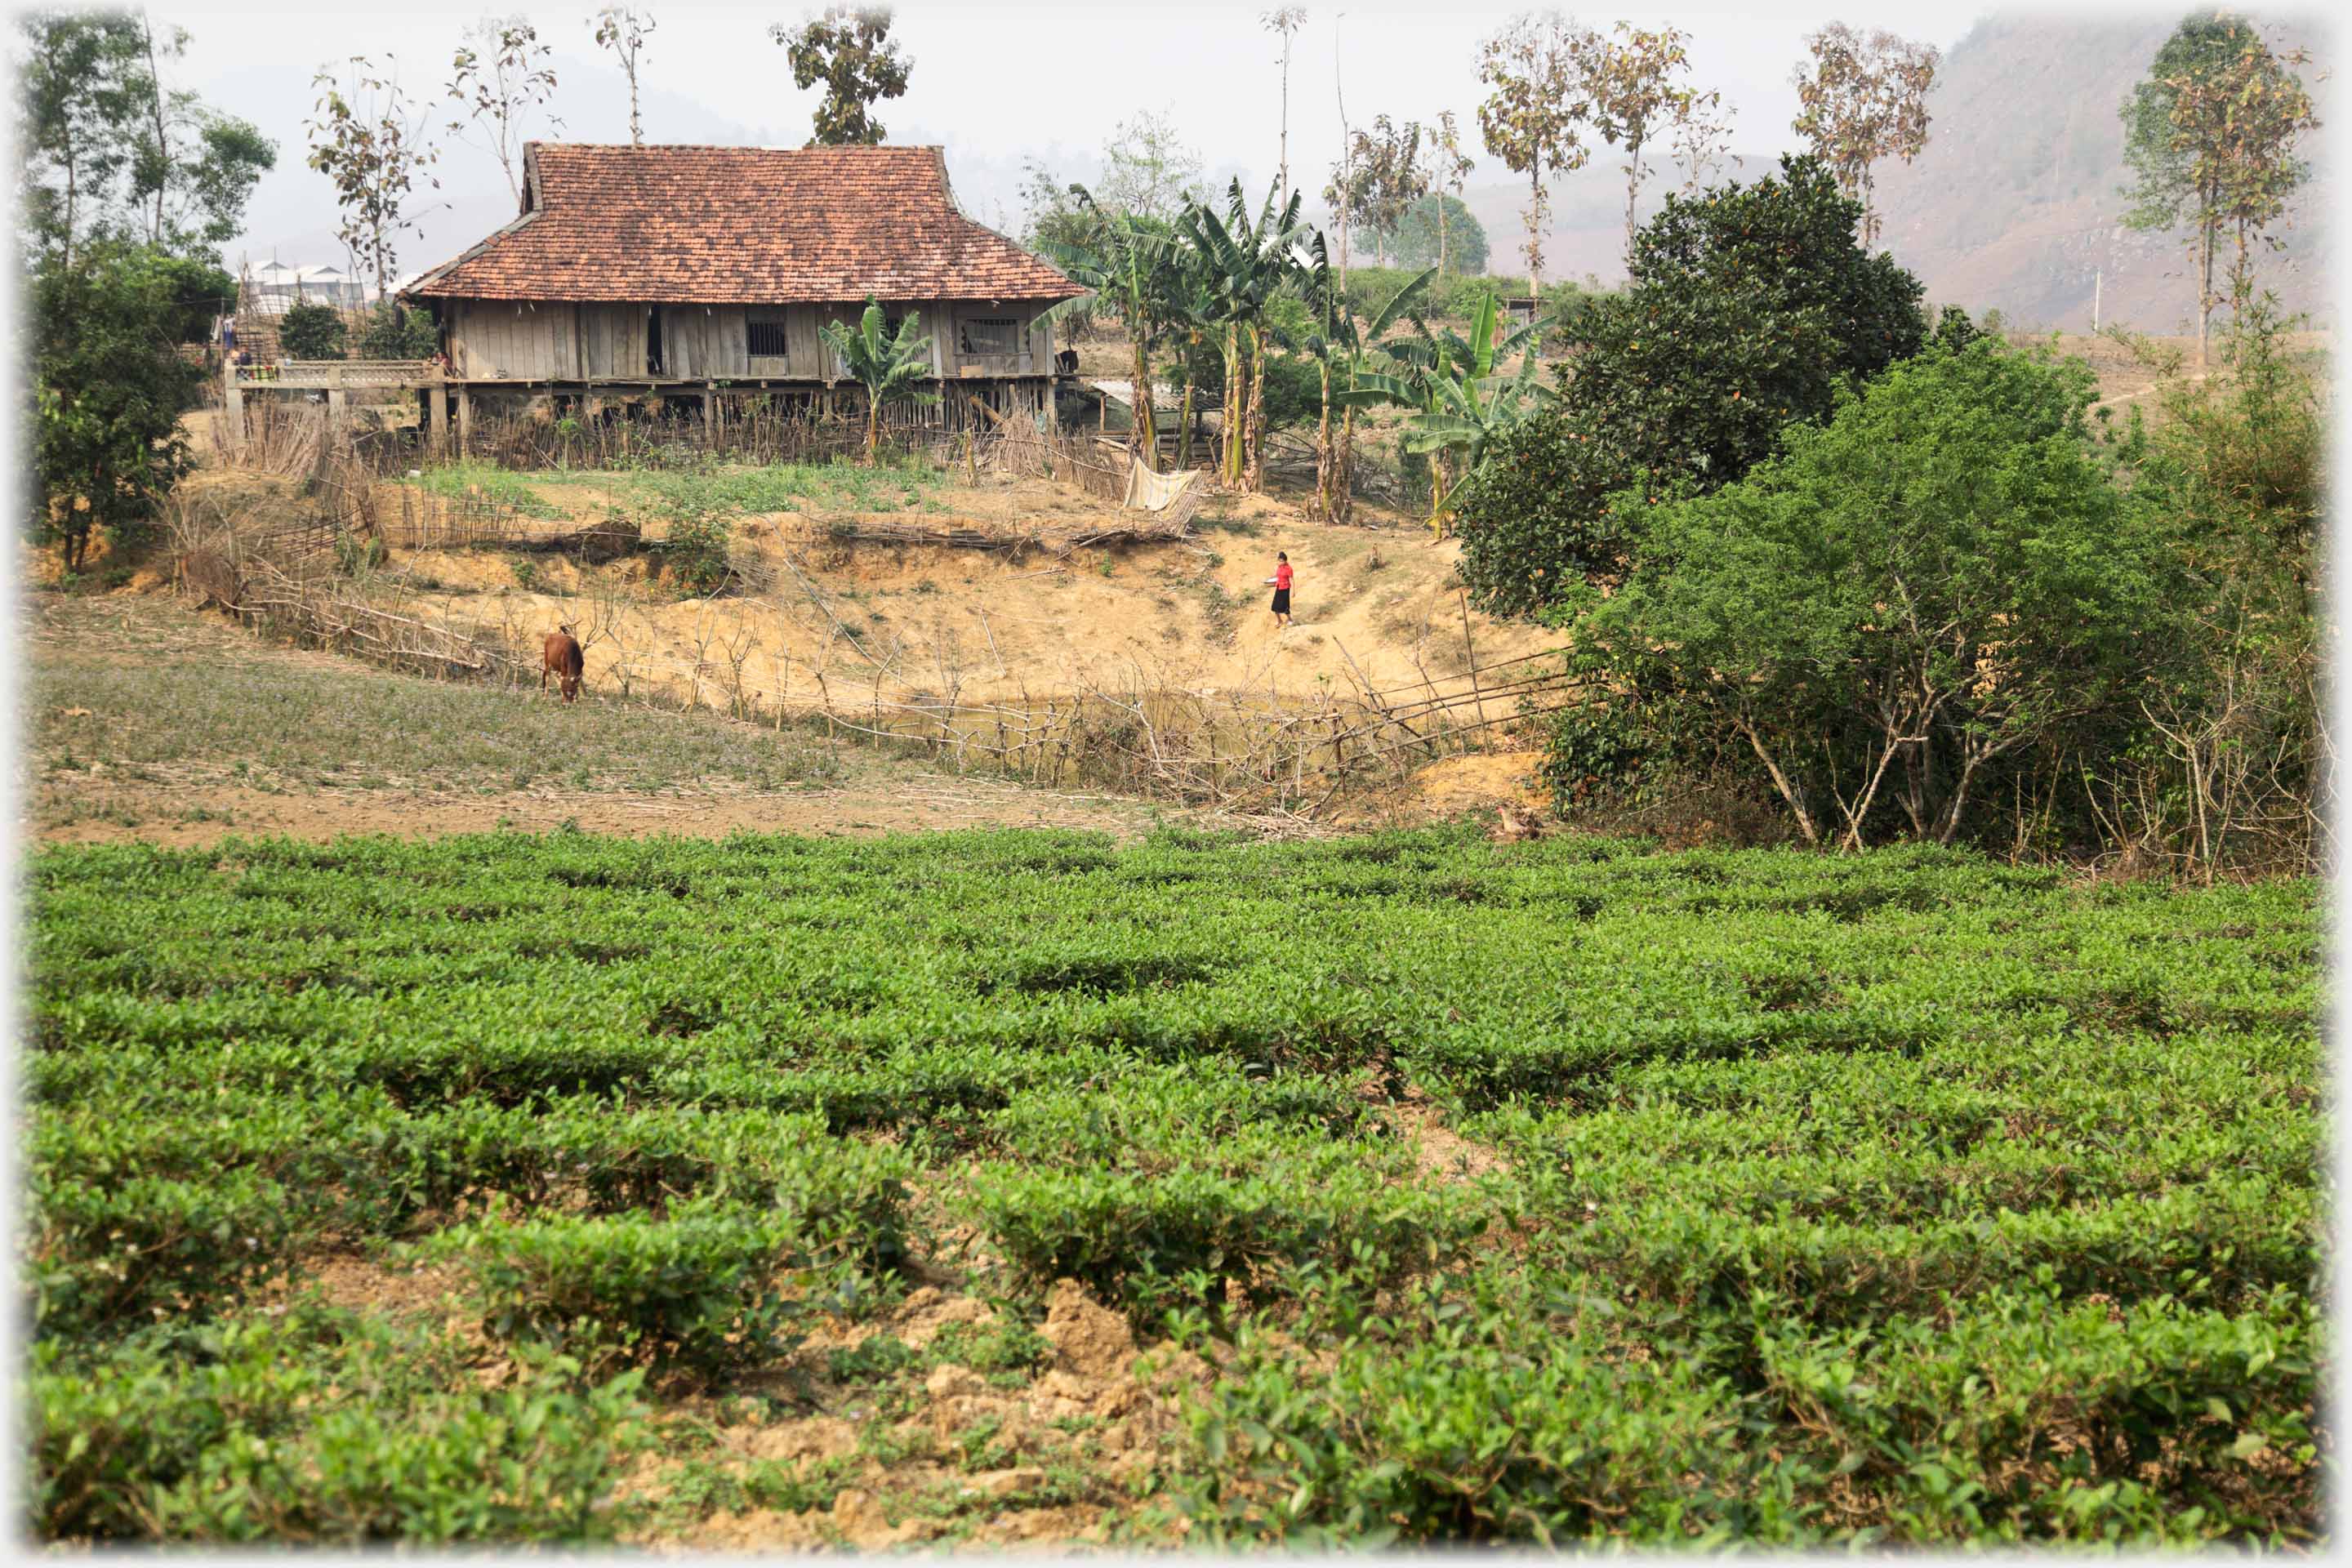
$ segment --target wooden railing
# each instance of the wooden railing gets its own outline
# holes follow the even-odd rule
[[[236,365],[236,382],[241,386],[276,386],[311,389],[341,389],[415,385],[441,379],[438,372],[426,361],[310,361],[287,360],[277,363]]]

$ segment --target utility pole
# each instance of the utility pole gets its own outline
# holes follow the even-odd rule
[[[2100,330],[2101,305],[2103,284],[2103,268],[2095,272],[2095,289],[2093,320],[2093,334],[2096,335]]]

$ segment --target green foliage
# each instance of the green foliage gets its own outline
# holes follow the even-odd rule
[[[471,1376],[456,1347],[417,1342],[351,1314],[301,1303],[283,1316],[257,1314],[196,1329],[163,1329],[79,1360],[52,1340],[36,1347],[31,1382],[31,1515],[43,1540],[358,1545],[535,1541],[609,1543],[617,1522],[606,1503],[643,1427],[635,1370],[601,1385],[583,1384],[576,1363],[535,1357],[509,1385],[487,1389]]]
[[[1842,402],[1826,426],[1792,426],[1784,453],[1710,496],[1651,509],[1643,563],[1611,598],[1590,595],[1571,637],[1650,698],[1646,710],[1681,709],[1754,755],[1809,841],[1863,842],[1891,831],[1896,814],[1911,833],[1951,842],[1983,803],[1989,765],[2060,768],[2079,740],[2131,706],[2174,642],[2182,597],[2154,516],[2111,483],[2084,416],[2097,388],[2080,363],[2048,365],[1982,340],[1955,353],[1936,346]],[[1644,505],[1637,491],[1612,500],[1628,511]]]
[[[673,521],[665,538],[663,557],[666,570],[683,595],[706,597],[719,592],[731,575],[730,543],[732,532],[732,522],[724,515],[707,514]]]
[[[46,259],[31,278],[32,442],[36,486],[29,496],[31,533],[37,540],[59,542],[68,572],[80,569],[92,536],[101,532],[119,542],[133,538],[157,516],[165,498],[194,461],[177,421],[194,398],[204,373],[170,351],[188,316],[180,291],[188,282],[186,264],[148,248],[87,245],[69,266],[61,258]]]
[[[2185,16],[2150,62],[2147,77],[2135,84],[2118,110],[2125,127],[2124,158],[2134,182],[2118,192],[2130,205],[2123,222],[2137,230],[2164,232],[2204,216],[2192,172],[2195,149],[2178,140],[2173,116],[2179,100],[2181,79],[2202,79],[2216,76],[2236,58],[2244,41],[2246,26],[2209,8]]]
[[[1444,205],[1444,260],[1446,276],[1484,274],[1489,260],[1489,240],[1480,222],[1458,198],[1439,193],[1426,193],[1407,206],[1394,231],[1387,237],[1387,250],[1400,269],[1410,270],[1437,265],[1440,259],[1439,204]]]
[[[141,245],[217,267],[217,247],[237,234],[250,191],[275,162],[275,147],[251,122],[215,112],[191,91],[163,89],[156,70],[163,62],[181,60],[190,37],[182,28],[155,32],[152,20],[125,12],[44,10],[21,15],[18,128],[27,247],[70,267],[85,242]]]
[[[1782,1544],[2315,1542],[2320,1533],[2316,1291],[2324,1238],[2326,917],[2313,881],[2096,881],[1924,844],[1856,854],[1683,852],[1565,833],[1507,847],[1459,826],[1281,844],[1177,828],[1127,846],[1074,832],[627,839],[565,833],[47,847],[27,866],[26,1234],[36,1265],[80,1267],[39,1238],[87,1236],[93,1263],[124,1215],[278,1214],[292,1264],[391,1237],[462,1265],[515,1366],[487,1388],[473,1349],[372,1327],[263,1329],[252,1277],[192,1268],[113,1324],[43,1321],[33,1366],[36,1529],[46,1539],[574,1540],[627,1528],[601,1494],[635,1450],[565,1352],[774,1389],[802,1325],[886,1303],[917,1166],[942,1229],[973,1226],[971,1295],[1015,1302],[1076,1268],[1155,1337],[1208,1353],[1183,1448],[1147,1476],[1212,1541]],[[1036,1323],[1005,1310],[910,1350],[879,1337],[830,1357],[819,1398],[848,1400],[884,1448],[931,1364],[1027,1379],[1048,1361]],[[816,1469],[681,1477],[679,1509],[803,1506],[848,1477]],[[1917,376],[1981,375],[2028,420],[2067,399],[1979,344]],[[940,1449],[982,1463],[1002,1435],[969,1426]]]
[[[887,131],[871,111],[877,101],[900,98],[907,89],[914,62],[900,54],[897,42],[888,37],[893,20],[887,8],[835,5],[795,28],[778,23],[769,29],[774,41],[785,47],[796,87],[804,89],[823,82],[826,93],[814,112],[812,146],[880,145]]]
[[[280,346],[289,358],[299,360],[340,360],[346,357],[347,326],[341,311],[329,305],[299,301],[290,306],[280,319],[278,331]]]
[[[428,311],[387,301],[371,312],[357,343],[357,358],[371,360],[424,360],[431,357],[439,348],[438,330]]]
[[[1738,479],[1776,447],[1789,426],[1827,418],[1841,394],[1917,351],[1926,330],[1918,308],[1921,286],[1885,255],[1867,255],[1853,239],[1858,204],[1843,195],[1817,159],[1790,158],[1779,177],[1715,189],[1696,200],[1669,195],[1665,209],[1635,237],[1627,291],[1598,301],[1562,330],[1576,356],[1552,407],[1504,434],[1462,495],[1463,574],[1478,603],[1497,613],[1529,615],[1558,602],[1587,576],[1620,574],[1639,557],[1649,509],[1679,495],[1705,494]]]
[[[801,1215],[698,1199],[675,1205],[660,1219],[635,1213],[585,1217],[551,1216],[511,1224],[490,1222],[451,1228],[419,1245],[421,1257],[461,1260],[471,1277],[486,1334],[500,1342],[541,1340],[598,1364],[617,1357],[706,1380],[775,1360],[797,1342],[787,1331],[806,1309],[798,1292],[854,1287],[853,1258],[861,1240],[841,1216]]]
[[[912,311],[894,322],[870,295],[856,326],[834,321],[820,327],[820,337],[845,372],[866,390],[869,463],[879,461],[881,408],[894,402],[937,404],[940,395],[919,385],[931,374],[931,342],[919,331],[919,316]]]

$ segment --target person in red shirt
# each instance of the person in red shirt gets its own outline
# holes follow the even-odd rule
[[[1278,552],[1276,574],[1268,580],[1275,587],[1271,606],[1277,628],[1291,624],[1290,607],[1293,570],[1287,560],[1286,552]]]

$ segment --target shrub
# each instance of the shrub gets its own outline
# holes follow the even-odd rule
[[[278,331],[280,346],[289,357],[299,360],[339,360],[345,357],[347,326],[341,312],[329,306],[299,301],[289,307],[280,319]]]
[[[372,360],[425,360],[439,350],[438,330],[428,311],[385,301],[370,313],[358,342],[356,357]]]
[[[732,573],[729,548],[733,526],[726,517],[708,513],[677,520],[670,524],[664,543],[663,559],[666,572],[678,586],[683,596],[710,596],[725,585]]]
[[[1919,283],[1885,255],[1867,254],[1853,238],[1857,208],[1815,158],[1784,159],[1782,177],[1714,189],[1696,201],[1675,195],[1634,239],[1628,289],[1577,312],[1561,332],[1575,358],[1554,405],[1501,436],[1461,497],[1462,574],[1479,604],[1500,614],[1530,614],[1559,601],[1587,576],[1619,574],[1638,556],[1651,507],[1682,495],[1706,493],[1735,480],[1774,448],[1785,426],[1828,417],[1839,395],[1918,350],[1924,334]]]
[[[583,1386],[576,1364],[538,1357],[506,1388],[481,1388],[449,1347],[427,1346],[342,1312],[300,1304],[282,1320],[235,1319],[205,1331],[148,1335],[75,1365],[53,1342],[36,1347],[31,1382],[31,1515],[44,1541],[288,1542],[352,1545],[386,1542],[611,1541],[616,1522],[607,1499],[642,1430],[636,1371],[598,1386]]]
[[[233,1300],[249,1283],[284,1266],[310,1215],[304,1196],[249,1170],[234,1170],[184,1179],[140,1174],[114,1183],[36,1180],[32,1211],[38,1216],[29,1260],[37,1332],[44,1336],[116,1332],[174,1312],[205,1313]]]
[[[1189,1274],[1206,1277],[1213,1300],[1222,1300],[1224,1282],[1236,1281],[1256,1297],[1272,1295],[1284,1266],[1319,1264],[1358,1268],[1375,1279],[1387,1278],[1409,1260],[1439,1258],[1484,1227],[1466,1205],[1446,1194],[1387,1184],[1367,1172],[1325,1162],[1317,1181],[1302,1170],[1266,1170],[1243,1176],[1182,1167],[1154,1173],[1104,1170],[1051,1171],[1001,1165],[983,1166],[972,1178],[974,1202],[983,1223],[1009,1259],[1035,1283],[1073,1277],[1106,1298],[1150,1302]]]
[[[1685,1544],[1737,1519],[1750,1541],[1790,1540],[1797,1511],[1784,1500],[1795,1478],[1744,1438],[1739,1402],[1727,1386],[1685,1358],[1627,1359],[1570,1326],[1488,1309],[1472,1319],[1428,1303],[1404,1318],[1398,1343],[1343,1343],[1328,1370],[1306,1374],[1251,1348],[1191,1412],[1180,1504],[1208,1543],[1284,1542],[1305,1549],[1450,1542],[1564,1544],[1608,1541]],[[1782,1493],[1780,1509],[1747,1503],[1759,1479]]]
[[[1951,843],[1982,807],[1993,771],[2036,756],[2053,768],[2098,721],[2125,711],[2175,643],[2180,585],[2155,517],[2112,483],[2084,416],[2096,384],[2079,363],[2049,365],[1982,340],[1956,353],[1937,346],[1841,405],[1826,427],[1791,427],[1785,454],[1711,496],[1650,508],[1645,563],[1612,597],[1590,597],[1571,639],[1586,657],[1640,694],[1632,710],[1671,746],[1704,731],[1778,793],[1807,841],[1862,843],[1896,829]]]
[[[798,1342],[788,1328],[803,1309],[785,1293],[786,1274],[813,1268],[819,1252],[835,1253],[835,1246],[812,1245],[796,1216],[715,1203],[679,1205],[664,1219],[637,1214],[589,1217],[552,1216],[510,1224],[485,1222],[442,1232],[411,1249],[420,1258],[457,1258],[470,1273],[486,1334],[498,1341],[540,1340],[597,1364],[633,1359],[704,1381],[774,1360]],[[795,1282],[807,1289],[824,1283],[814,1276]]]

